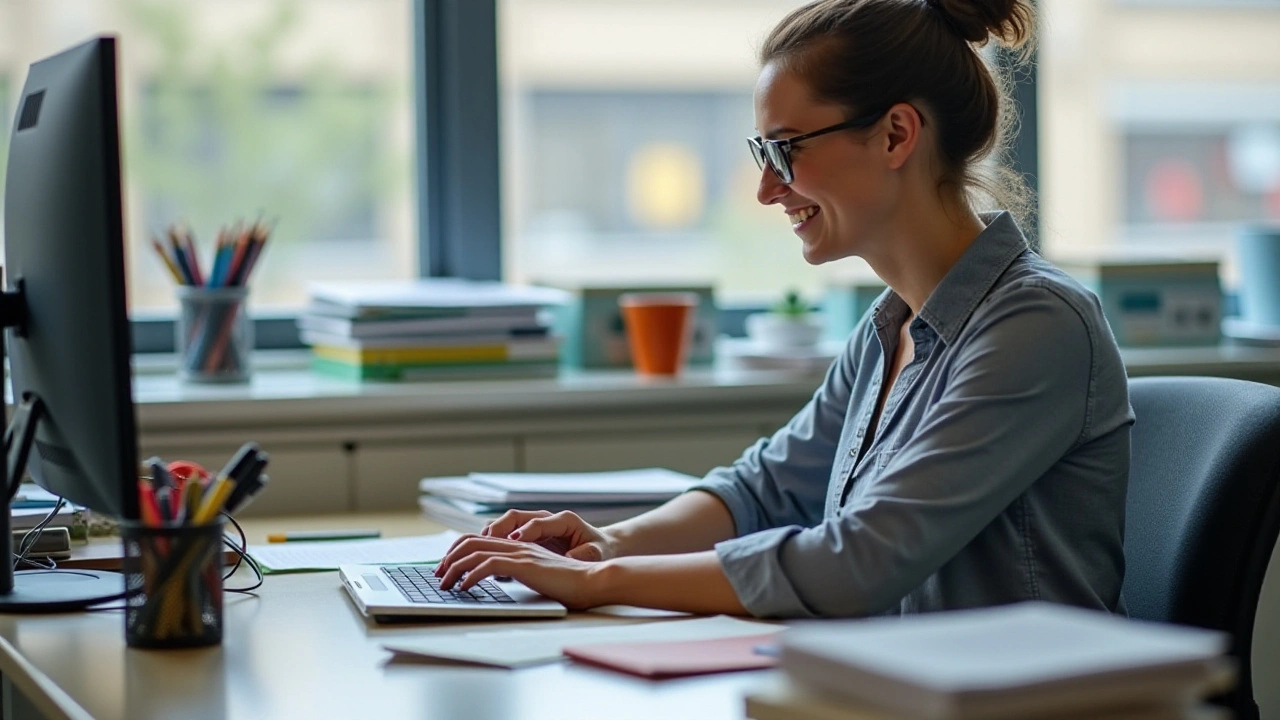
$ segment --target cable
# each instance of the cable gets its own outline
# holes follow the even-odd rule
[[[249,554],[246,534],[236,519],[226,512],[222,512],[223,517],[235,527],[238,538],[238,544],[224,532],[221,543],[235,553],[237,561],[221,576],[224,583],[245,563],[253,571],[255,578],[251,585],[239,588],[223,587],[224,592],[231,593],[251,594],[264,584],[264,574],[261,567]],[[51,557],[42,562],[27,557],[43,530],[50,524],[66,504],[65,498],[59,498],[58,502],[40,522],[25,533],[19,543],[17,551],[12,553],[12,562],[15,570],[24,565],[44,570],[56,570],[57,564]],[[142,587],[127,590],[115,596],[84,604],[80,609],[92,612],[123,610],[125,606],[114,606],[108,604],[127,599],[144,591]]]
[[[229,588],[224,585],[224,592],[230,592],[248,594],[262,586],[264,579],[264,574],[260,566],[249,554],[247,548],[247,539],[242,527],[231,515],[224,512],[223,516],[235,527],[239,536],[240,544],[236,545],[224,533],[223,542],[237,554],[237,561],[223,577],[224,582],[232,576],[239,568],[242,562],[246,562],[254,573],[256,578],[255,582],[247,587],[239,588]]]
[[[60,497],[52,510],[38,523],[24,534],[19,543],[18,549],[13,555],[13,567],[16,571],[21,563],[33,564],[44,569],[52,569],[57,566],[47,567],[29,560],[27,556],[39,538],[41,533],[53,520],[66,504],[66,500]]]

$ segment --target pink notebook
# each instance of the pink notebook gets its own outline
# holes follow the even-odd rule
[[[563,653],[575,661],[649,678],[664,678],[774,667],[777,658],[771,654],[762,654],[756,649],[771,647],[777,637],[776,633],[704,640],[616,643],[593,644],[565,647]]]

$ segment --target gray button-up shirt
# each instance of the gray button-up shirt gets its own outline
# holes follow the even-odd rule
[[[806,617],[912,613],[1041,599],[1122,612],[1123,531],[1132,421],[1125,370],[1096,296],[1030,250],[1011,216],[1003,213],[982,216],[988,225],[939,284],[908,328],[916,349],[887,396],[870,446],[859,456],[909,307],[889,290],[861,322],[808,404],[783,428],[752,446],[731,467],[715,468],[696,488],[719,496],[731,511],[738,537],[715,545],[723,568],[748,612],[761,617]]]

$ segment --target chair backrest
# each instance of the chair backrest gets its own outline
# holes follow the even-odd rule
[[[1125,536],[1126,568],[1122,594],[1131,617],[1201,626],[1231,632],[1240,675],[1236,691],[1223,698],[1241,719],[1257,718],[1258,710],[1253,698],[1250,661],[1255,614],[1265,572],[1280,529],[1280,388],[1246,381],[1203,377],[1163,377],[1131,379],[1129,389],[1136,420],[1132,433],[1132,449]]]

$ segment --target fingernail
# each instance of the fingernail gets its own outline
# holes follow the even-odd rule
[[[520,535],[521,535],[519,531],[514,531],[508,536],[512,539],[519,539]]]

